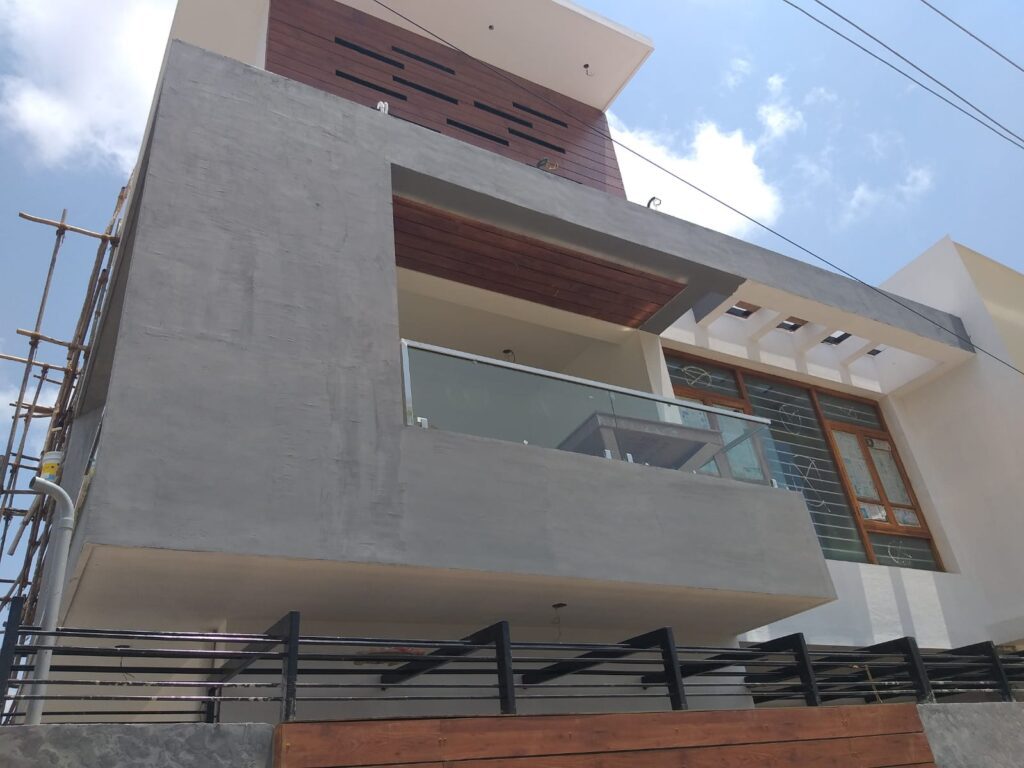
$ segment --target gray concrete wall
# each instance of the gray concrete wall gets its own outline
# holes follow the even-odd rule
[[[0,728],[0,763],[6,768],[170,768],[271,768],[273,726],[266,724],[88,724],[78,725],[12,726]]]
[[[1024,763],[1024,703],[975,703],[971,704],[945,704],[919,705],[918,710],[938,768],[1020,768]]]
[[[102,407],[97,407],[91,410],[77,414],[73,426],[73,437],[69,440],[63,463],[62,485],[72,498],[76,499],[82,487],[83,481],[102,421]]]
[[[398,160],[453,174],[467,184],[491,177],[494,194],[504,194],[499,181],[514,172],[539,193],[537,204],[584,209],[593,202],[582,189],[288,80],[176,43],[167,62],[141,191],[109,379],[108,399],[94,477],[77,535],[76,552],[89,543],[410,565],[703,587],[764,596],[800,596],[804,608],[833,598],[831,582],[803,504],[797,494],[517,445],[407,428],[403,422],[392,212],[392,163]]]
[[[402,431],[400,480],[402,516],[395,541],[403,547],[399,556],[424,564],[488,570],[773,594],[831,597],[831,588],[823,560],[806,554],[819,550],[799,494],[690,474],[439,431],[410,428]]]

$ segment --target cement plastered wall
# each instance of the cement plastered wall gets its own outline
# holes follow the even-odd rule
[[[419,565],[702,586],[758,593],[798,595],[814,605],[833,596],[828,574],[798,494],[627,465],[611,466],[604,460],[403,427],[389,153],[409,153],[424,132],[324,93],[178,43],[170,51],[155,119],[112,367],[96,474],[78,533],[79,542]],[[445,155],[458,165],[467,150],[507,171],[510,162],[446,139],[423,147],[436,166]],[[579,187],[533,173],[530,178],[558,192]]]
[[[938,768],[1020,768],[1024,763],[1024,703],[976,703],[972,704],[943,704],[919,705],[918,710]]]
[[[1020,435],[1024,432],[1024,412],[1019,405],[1024,394],[1024,376],[980,353],[932,382],[888,399],[886,415],[899,439],[901,452],[913,457],[912,478],[930,522],[945,549],[944,556],[966,577],[975,581],[991,609],[984,622],[987,635],[997,642],[1024,641],[1024,564],[1018,546],[1024,539],[1024,517],[1020,513],[1024,482],[1020,471],[1021,459]],[[1016,286],[1017,312],[1024,301],[1024,277],[1006,269],[994,301],[986,301],[986,286],[976,281],[969,267],[971,256],[946,237],[892,278],[887,284],[914,297],[928,296],[936,305],[961,315],[972,337],[985,349],[1004,359],[1012,359],[1013,344],[1020,344],[1024,331],[1006,321],[1013,318],[1012,293]],[[999,321],[993,316],[994,306],[1007,312]]]
[[[817,542],[804,517],[789,506],[800,506],[799,495],[750,485],[520,445],[497,442],[433,430],[409,429],[402,431],[402,462],[399,478],[405,509],[401,532],[405,556],[428,558],[435,563],[461,563],[470,569],[549,574],[619,581],[682,584],[696,587],[786,595],[814,595],[808,589],[822,589],[828,580],[823,562],[813,555]],[[820,596],[831,598],[830,587]],[[496,502],[508,512],[495,510]]]
[[[215,725],[197,724],[110,724],[15,726],[0,728],[0,763],[6,768],[185,768],[271,768],[273,725],[248,723]]]
[[[809,643],[825,645],[866,646],[904,636],[915,636],[922,647],[950,648],[990,639],[991,608],[977,579],[958,573],[945,573],[829,560],[828,567],[838,596],[834,601],[747,634],[743,639],[755,642],[803,631]]]
[[[254,67],[263,68],[265,64],[268,21],[270,6],[269,0],[178,0],[170,34],[171,39],[187,40],[192,44],[238,60]]]

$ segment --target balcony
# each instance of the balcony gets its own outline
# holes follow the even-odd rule
[[[670,621],[693,637],[725,636],[828,601],[835,594],[801,496],[773,486],[781,475],[765,420],[419,342],[402,343],[406,427],[402,431],[399,479],[404,505],[403,541],[433,563],[477,574],[501,586],[487,604],[538,607],[520,620],[544,622],[543,607],[559,601],[575,606],[580,623],[599,628],[612,616],[652,617],[655,606],[672,614]]]
[[[406,340],[402,344],[406,424],[667,469],[679,470],[776,487],[784,480],[767,420],[733,411],[656,397],[651,394],[440,347]]]

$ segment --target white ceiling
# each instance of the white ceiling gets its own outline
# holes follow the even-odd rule
[[[84,570],[73,578],[71,605],[65,625],[172,630],[209,630],[225,625],[236,631],[260,631],[288,611],[297,610],[321,632],[357,634],[368,625],[455,625],[460,628],[482,627],[502,619],[509,620],[520,638],[532,628],[550,626],[554,602],[568,603],[561,618],[567,631],[591,631],[612,640],[663,626],[674,626],[680,643],[712,643],[792,615],[821,601],[762,593],[753,593],[492,572],[466,571],[173,550],[93,546]],[[449,637],[459,637],[458,631],[449,628]]]
[[[344,4],[429,38],[416,24],[420,25],[473,57],[604,111],[611,103],[653,50],[653,44],[645,37],[566,0],[385,0],[385,4],[417,24],[399,17],[372,0],[344,0]]]
[[[404,269],[398,269],[398,300],[401,337],[498,359],[508,359],[502,350],[513,349],[517,363],[559,372],[597,342],[620,342],[634,331],[617,327],[601,321]]]

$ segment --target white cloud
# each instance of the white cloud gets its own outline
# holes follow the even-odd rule
[[[793,109],[782,103],[772,103],[759,106],[757,114],[759,120],[764,128],[763,141],[774,141],[782,138],[793,131],[803,128],[805,124],[803,116],[800,111]]]
[[[865,218],[884,200],[885,196],[881,191],[863,182],[857,186],[844,207],[840,219],[840,224],[845,227]]]
[[[737,57],[732,59],[726,72],[723,76],[722,81],[727,88],[731,90],[735,88],[739,85],[748,77],[752,70],[752,65],[750,61],[742,58]]]
[[[839,221],[841,227],[847,227],[866,218],[881,205],[896,207],[905,207],[917,201],[933,187],[934,173],[928,166],[910,167],[902,179],[886,187],[876,187],[863,182],[859,183],[843,207]]]
[[[927,167],[917,167],[909,170],[901,183],[897,185],[897,191],[906,203],[913,202],[929,191],[933,187],[934,175],[931,169]]]
[[[741,130],[724,133],[712,121],[696,125],[693,137],[683,151],[676,150],[675,138],[639,129],[630,129],[612,113],[609,120],[613,136],[619,141],[751,216],[769,224],[775,222],[783,209],[779,191],[767,181],[756,157],[757,145],[745,139]],[[728,234],[739,236],[749,232],[754,225],[622,148],[616,148],[627,196],[633,202],[644,204],[654,195],[662,200],[661,211]]]
[[[826,88],[821,86],[817,86],[808,91],[804,98],[804,104],[810,106],[822,104],[836,103],[838,100],[838,95]]]
[[[85,3],[77,0],[0,0],[0,33],[9,52],[10,65],[0,76],[0,116],[7,129],[26,140],[33,159],[47,166],[71,163],[111,163],[126,173],[133,166],[163,54],[174,6],[174,0],[103,0]]]
[[[17,399],[18,387],[5,383],[0,389],[0,439],[5,447],[10,432],[14,410],[12,405]],[[35,417],[31,422],[25,445],[25,456],[38,457],[42,451],[49,424],[49,416]],[[38,404],[47,407],[53,406],[58,389],[55,385],[46,384],[40,394]],[[14,447],[16,451],[22,436],[21,426],[24,422],[20,419]],[[25,400],[31,401],[37,381],[33,380]],[[21,480],[27,479],[28,474],[23,471]],[[20,413],[24,414],[26,409],[22,408]]]
[[[867,133],[866,136],[870,152],[873,158],[880,160],[886,159],[892,150],[901,146],[905,142],[902,134],[897,131],[890,130],[881,132],[875,131]]]
[[[765,130],[758,142],[763,145],[783,138],[787,135],[805,126],[803,114],[798,110],[790,106],[784,93],[785,89],[785,78],[778,74],[772,74],[766,81],[766,86],[773,100],[759,106],[757,112],[758,119]]]
[[[815,157],[800,155],[793,166],[802,176],[805,182],[811,186],[818,186],[829,184],[833,179],[832,166],[832,157],[833,148],[829,145]]]

